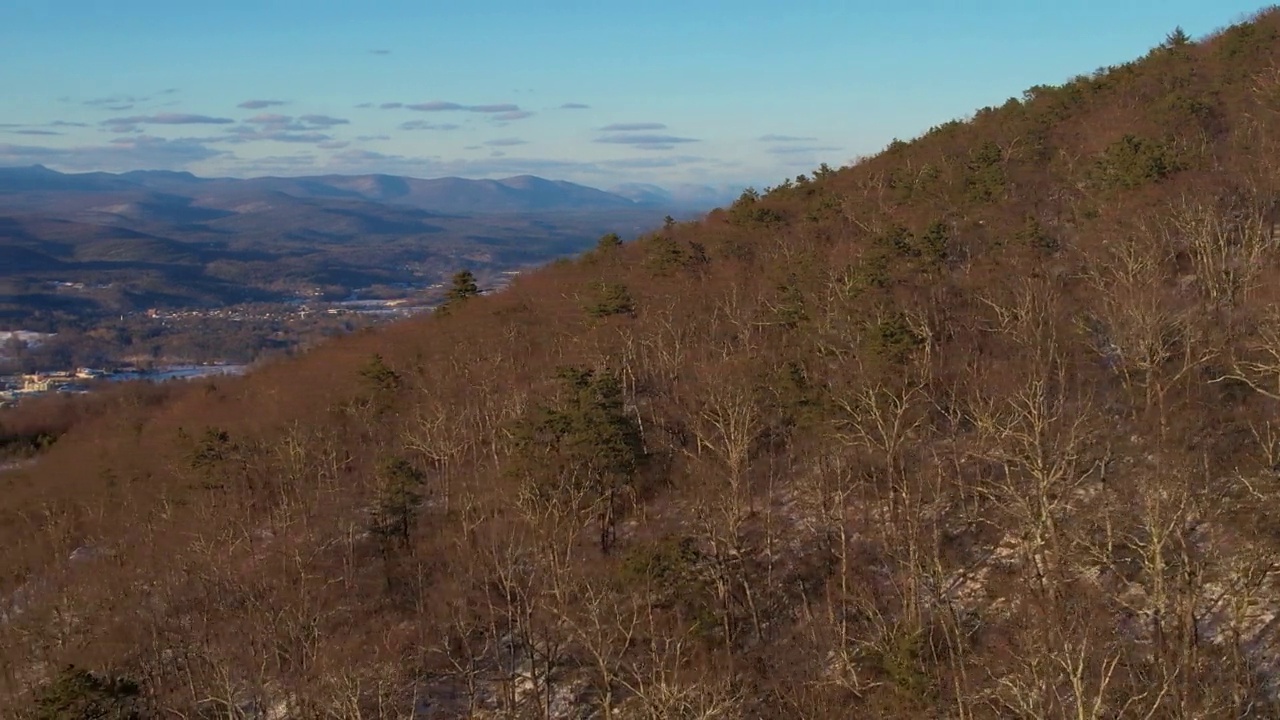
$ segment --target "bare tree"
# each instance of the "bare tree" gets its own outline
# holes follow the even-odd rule
[[[978,436],[977,455],[998,465],[981,489],[996,506],[1009,514],[1014,523],[1012,536],[1018,539],[1019,551],[1041,592],[1049,593],[1055,582],[1048,576],[1066,560],[1061,522],[1081,500],[1080,492],[1101,469],[1100,460],[1090,457],[1089,451],[1098,423],[1087,396],[1075,394],[1061,371],[1052,377],[1026,379],[1006,398],[977,399],[971,412]]]
[[[1247,343],[1241,355],[1232,359],[1230,371],[1210,381],[1214,383],[1232,380],[1244,383],[1257,392],[1273,400],[1280,400],[1280,313],[1271,312],[1260,321],[1256,330],[1256,337]]]
[[[1206,303],[1213,307],[1233,308],[1247,300],[1259,284],[1262,273],[1274,264],[1280,244],[1271,221],[1272,202],[1258,193],[1246,191],[1230,197],[1221,208],[1184,197],[1170,208],[1165,227],[1165,235],[1171,246],[1185,249],[1191,259],[1195,284]]]

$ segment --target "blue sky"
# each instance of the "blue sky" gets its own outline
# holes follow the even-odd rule
[[[1053,83],[1143,54],[1178,24],[1197,37],[1238,20],[1261,3],[1232,0],[1080,0],[1050,4],[1028,0],[866,2],[859,0],[652,0],[646,4],[595,0],[384,0],[353,2],[346,0],[3,0],[0,11],[0,166],[40,163],[62,170],[184,169],[204,176],[384,172],[417,176],[502,177],[526,173],[608,187],[629,182],[723,186],[768,185],[825,163],[838,165],[986,105],[997,104],[1035,84]]]

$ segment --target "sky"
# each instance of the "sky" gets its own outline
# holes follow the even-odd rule
[[[0,4],[0,166],[43,164],[62,171],[188,170],[202,176],[235,176],[386,173],[423,177],[500,177],[531,174],[607,188],[647,182],[670,188],[768,186],[826,163],[838,166],[988,105],[998,105],[1036,84],[1052,84],[1142,55],[1179,25],[1196,38],[1240,20],[1262,4],[1235,0],[875,0],[651,0],[646,3],[587,0],[3,0]]]

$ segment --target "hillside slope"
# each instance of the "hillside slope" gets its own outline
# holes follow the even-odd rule
[[[1197,44],[1175,35],[1143,59],[1010,100],[847,168],[819,171],[621,246],[607,237],[586,257],[523,276],[502,294],[458,299],[445,313],[343,340],[237,379],[103,397],[32,464],[0,474],[7,503],[0,512],[0,661],[5,717],[53,701],[110,703],[150,717],[1085,718],[1280,717],[1280,527],[1273,512],[1280,498],[1280,236],[1280,11],[1271,11]],[[43,415],[4,417],[6,443],[40,445]]]

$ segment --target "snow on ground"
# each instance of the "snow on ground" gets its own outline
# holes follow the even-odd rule
[[[10,471],[17,470],[31,465],[35,462],[32,460],[22,460],[18,461],[14,461],[5,463],[0,462],[0,474]]]
[[[25,343],[30,347],[37,347],[48,338],[54,337],[55,334],[32,332],[34,331],[15,330],[17,331],[0,331],[0,357],[6,356],[5,347],[10,341],[15,339]]]

